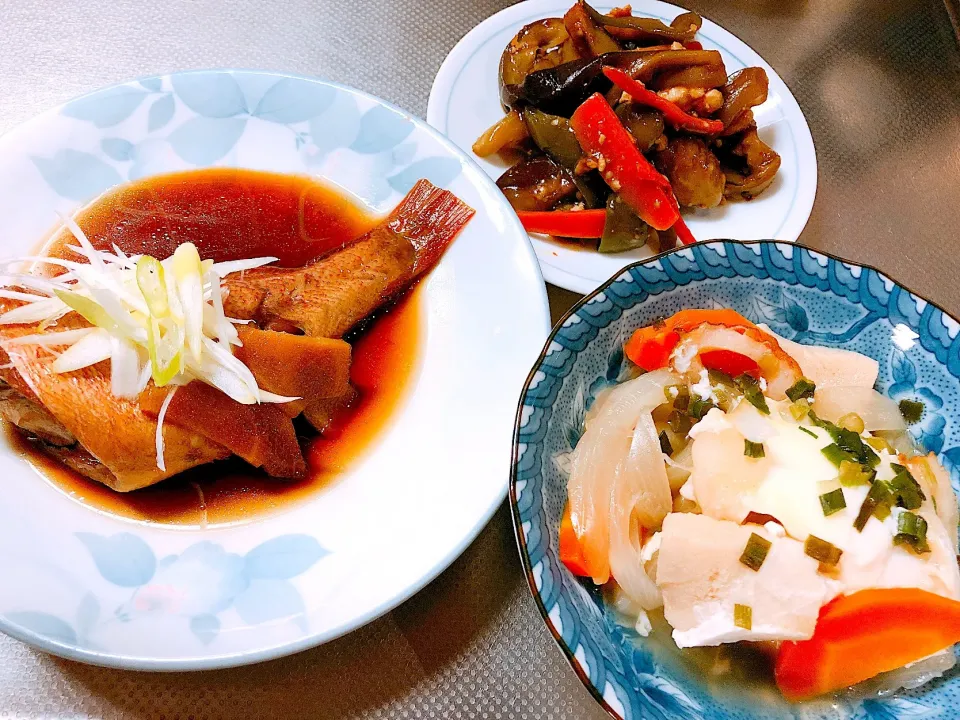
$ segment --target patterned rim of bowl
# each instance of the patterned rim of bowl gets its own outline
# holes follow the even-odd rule
[[[856,307],[866,304],[855,294],[860,285],[874,278],[882,284],[871,289],[887,294],[885,300],[871,293],[867,319],[903,323],[919,335],[917,342],[956,378],[960,378],[960,321],[938,304],[913,291],[870,264],[857,263],[801,244],[772,240],[713,240],[675,248],[625,267],[571,307],[554,326],[523,387],[515,422],[509,495],[514,530],[528,585],[541,617],[578,678],[607,713],[618,720],[647,716],[670,717],[663,707],[648,707],[642,693],[636,694],[642,703],[630,710],[629,676],[612,667],[596,646],[588,650],[595,660],[603,663],[600,673],[604,690],[599,689],[584,666],[583,621],[572,605],[561,608],[558,602],[565,592],[559,562],[551,550],[550,539],[543,545],[542,526],[546,524],[541,486],[543,459],[541,450],[529,450],[542,443],[558,392],[578,356],[603,329],[621,317],[624,311],[671,291],[710,279],[745,277],[783,282],[792,273],[795,283],[807,289],[828,288],[840,293],[841,282],[830,268],[840,264],[856,282],[857,289],[846,286],[847,296]],[[896,718],[918,716],[910,709],[937,710],[909,700],[897,694],[892,700],[906,706],[904,716],[893,709],[872,714],[872,706],[880,701],[866,700],[866,717]],[[535,387],[538,400],[546,399],[536,426],[539,438],[524,433],[533,413],[524,416]],[[587,327],[572,341],[565,344],[557,340],[575,316]],[[956,493],[960,446],[945,453]],[[661,262],[666,258],[688,260],[682,271],[671,265],[671,270],[687,274],[685,280],[662,269]],[[620,282],[630,283],[642,297],[638,300],[610,291]],[[705,273],[705,251],[724,261],[713,265],[713,274]],[[638,273],[650,266],[657,266],[659,285]],[[609,301],[610,306],[594,314],[587,310],[591,305]],[[566,360],[545,366],[546,359],[560,353]],[[538,588],[538,579],[552,574],[547,589]],[[942,320],[939,332],[929,324],[935,314]],[[710,711],[694,704],[684,707],[697,713]],[[804,256],[812,260],[812,267],[803,267]],[[902,295],[913,302],[901,307]],[[779,266],[771,260],[776,257],[784,261]],[[553,614],[562,620],[558,629]],[[531,522],[539,518],[541,527]],[[625,709],[614,708],[611,701]],[[552,372],[540,372],[550,366]]]

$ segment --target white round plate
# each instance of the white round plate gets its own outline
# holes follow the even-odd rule
[[[265,660],[328,641],[388,611],[434,578],[471,542],[503,500],[508,482],[514,414],[522,383],[550,328],[543,283],[529,242],[513,211],[488,177],[455,146],[419,120],[367,94],[319,80],[266,72],[200,71],[144,79],[99,91],[46,113],[0,138],[0,252],[5,257],[29,255],[56,223],[56,211],[70,213],[112,186],[147,175],[205,166],[229,166],[312,175],[335,184],[378,214],[392,209],[421,176],[452,191],[478,212],[419,290],[424,340],[410,390],[372,447],[343,477],[308,500],[271,516],[225,527],[174,527],[124,520],[80,504],[37,475],[4,441],[0,447],[4,498],[0,506],[0,630],[44,650],[81,661],[122,668],[177,670],[221,667]]]
[[[817,169],[813,140],[799,105],[782,79],[759,55],[739,39],[706,18],[697,38],[705,48],[720,51],[728,73],[754,65],[763,68],[769,77],[769,99],[754,111],[761,138],[780,154],[783,162],[774,184],[754,201],[727,203],[716,209],[695,211],[684,217],[696,239],[772,239],[796,241],[810,215],[816,191]],[[429,100],[427,121],[474,158],[491,177],[498,178],[508,166],[497,158],[478,158],[469,150],[478,135],[504,115],[499,101],[498,68],[500,56],[512,37],[526,24],[546,17],[562,17],[574,0],[525,0],[488,18],[468,33],[447,56],[435,79]],[[652,254],[644,249],[608,255],[559,244],[543,236],[531,235],[544,277],[549,283],[581,293],[589,293],[625,266]],[[656,18],[668,22],[686,10],[658,0],[638,0],[631,3],[634,14]],[[615,7],[606,1],[593,5],[603,13]]]

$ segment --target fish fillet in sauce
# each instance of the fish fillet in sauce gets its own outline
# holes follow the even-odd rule
[[[451,194],[422,179],[383,223],[344,248],[299,269],[249,271],[242,279],[227,278],[226,315],[256,321],[266,328],[299,329],[314,337],[337,338],[403,291],[436,263],[475,212]],[[75,437],[83,451],[83,462],[69,463],[88,476],[123,492],[151,485],[191,467],[229,456],[245,438],[216,436],[232,427],[186,422],[182,428],[169,421],[164,426],[166,470],[157,468],[155,452],[156,422],[156,396],[151,397],[146,414],[135,401],[118,399],[110,393],[109,365],[104,363],[68,374],[55,374],[49,369],[50,357],[4,344],[18,335],[37,331],[34,327],[0,326],[0,345],[10,352],[10,358],[0,357],[0,364],[13,366],[0,372],[0,377],[15,394],[8,393],[8,402],[0,402],[0,411],[10,422],[26,416],[23,401],[38,403],[61,427],[55,428],[62,438]],[[297,473],[304,459],[270,457],[271,447],[291,451],[288,443],[270,439],[293,436],[289,418],[273,412],[254,458],[266,466]],[[55,329],[86,324],[75,316],[67,316]],[[220,393],[223,412],[231,412],[231,401]],[[91,461],[104,466],[105,473]]]

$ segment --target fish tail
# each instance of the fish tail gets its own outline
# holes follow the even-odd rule
[[[401,203],[391,214],[387,224],[389,230],[403,237],[412,244],[416,252],[413,273],[415,277],[433,267],[456,236],[476,212],[450,192],[437,187],[425,179],[421,179],[413,187]]]

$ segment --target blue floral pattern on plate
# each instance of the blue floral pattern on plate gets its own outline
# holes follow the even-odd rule
[[[557,533],[565,501],[570,452],[582,433],[584,414],[600,391],[624,377],[623,341],[637,328],[688,307],[729,307],[797,342],[847,348],[872,356],[880,362],[878,388],[896,398],[923,401],[924,416],[910,428],[915,437],[943,460],[957,489],[960,471],[960,424],[951,419],[960,407],[960,323],[933,304],[907,290],[878,271],[788,243],[715,241],[676,250],[630,266],[575,306],[555,330],[528,379],[517,418],[511,497],[514,523],[531,590],[550,629],[583,682],[612,715],[626,719],[669,718],[751,719],[756,718],[845,718],[887,720],[941,716],[960,699],[960,670],[952,670],[945,678],[893,698],[866,701],[840,700],[790,705],[775,695],[712,695],[690,667],[672,653],[620,624],[598,590],[580,582],[563,567],[557,555]],[[895,326],[906,326],[917,338],[903,347],[893,341]]]

